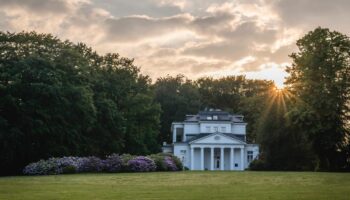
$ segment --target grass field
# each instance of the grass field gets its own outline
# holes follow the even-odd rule
[[[127,199],[139,200],[144,199],[159,199],[163,200],[174,199],[199,199],[203,200],[210,199],[228,200],[237,199],[247,199],[272,200],[305,199],[326,200],[350,199],[350,173],[324,173],[302,172],[166,172],[162,173],[127,173],[105,174],[83,174],[48,176],[36,176],[0,177],[0,200],[34,200],[67,199],[78,200],[101,199],[114,199],[116,200]]]

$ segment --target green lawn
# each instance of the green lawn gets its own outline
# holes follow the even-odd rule
[[[226,200],[239,199],[274,199],[278,200],[297,199],[311,199],[320,200],[327,199],[331,200],[342,199],[350,200],[350,173],[324,173],[302,172],[166,172],[162,173],[126,173],[104,174],[79,174],[71,175],[37,176],[0,177],[0,200],[14,200],[67,199],[71,200],[112,199],[118,200],[125,199],[141,200],[142,199],[158,199],[162,200],[175,199],[198,199],[202,200],[213,199]]]

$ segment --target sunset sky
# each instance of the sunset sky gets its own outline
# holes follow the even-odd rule
[[[100,53],[114,52],[126,57],[135,58],[135,62],[141,69],[142,73],[150,75],[154,81],[159,76],[182,74],[192,79],[204,76],[222,77],[228,75],[237,75],[244,74],[249,78],[261,78],[274,80],[280,87],[286,74],[284,70],[286,65],[290,64],[289,54],[296,51],[295,41],[303,35],[318,26],[326,27],[350,35],[350,0],[244,0],[229,1],[217,0],[91,0],[0,0],[0,31],[35,31],[54,34],[60,38],[88,44]]]

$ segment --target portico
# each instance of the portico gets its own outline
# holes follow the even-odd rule
[[[212,145],[208,146],[190,145],[191,159],[191,165],[190,169],[193,170],[244,170],[243,166],[244,160],[244,145],[234,145],[236,146],[228,145]],[[195,156],[195,154],[199,154],[201,156]]]

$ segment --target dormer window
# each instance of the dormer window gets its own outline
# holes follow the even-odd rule
[[[218,120],[218,116],[216,115],[214,115],[213,118],[213,120]]]

